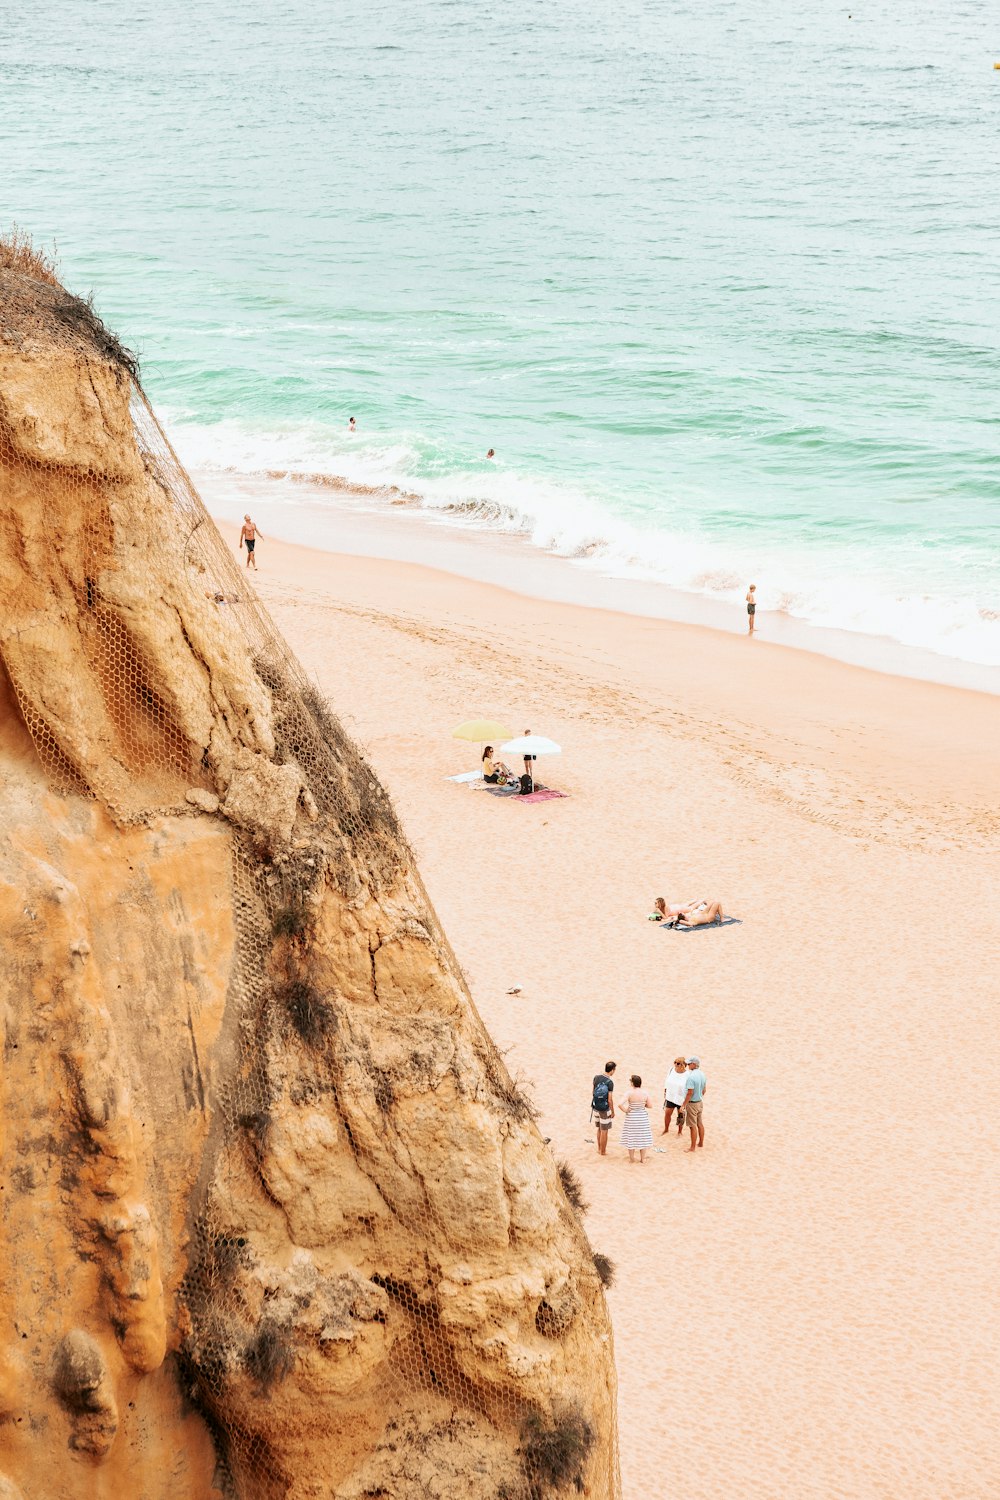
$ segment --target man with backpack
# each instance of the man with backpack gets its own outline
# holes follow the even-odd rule
[[[597,1115],[597,1144],[599,1154],[605,1155],[615,1110],[612,1094],[614,1086],[613,1077],[616,1067],[615,1061],[610,1061],[605,1064],[605,1070],[593,1078],[592,1107],[592,1116]]]

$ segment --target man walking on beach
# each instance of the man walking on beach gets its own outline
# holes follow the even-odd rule
[[[258,535],[263,535],[247,513],[244,518],[244,522],[240,535],[240,548],[245,543],[247,551],[247,568],[249,569],[252,563],[255,572],[257,568],[255,556],[255,543]]]
[[[593,1078],[592,1113],[597,1115],[597,1144],[599,1155],[605,1155],[615,1110],[612,1094],[614,1086],[613,1077],[616,1067],[615,1061],[608,1061],[603,1072]]]
[[[688,1127],[690,1132],[691,1144],[684,1154],[694,1152],[696,1148],[704,1146],[703,1099],[707,1088],[707,1080],[697,1057],[687,1058],[688,1071],[685,1077],[686,1090],[683,1106]]]

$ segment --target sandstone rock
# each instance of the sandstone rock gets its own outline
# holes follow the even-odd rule
[[[214,814],[220,809],[220,797],[204,788],[188,788],[185,794],[186,801],[203,812]]]
[[[247,831],[257,844],[272,852],[288,844],[292,835],[300,793],[303,785],[301,771],[294,765],[275,765],[261,757],[243,752],[232,774],[221,811],[230,820]]]
[[[617,1500],[613,1355],[604,1301],[585,1237],[560,1188],[553,1161],[476,1014],[384,791],[258,607],[111,346],[59,318],[61,292],[0,272],[0,932],[5,964],[0,970],[0,1146],[4,1165],[0,1305],[12,1347],[0,1352],[0,1465],[11,1493],[89,1500],[99,1462],[101,1491],[158,1500],[216,1500],[218,1474],[235,1500],[358,1500],[369,1495],[519,1500],[538,1491],[531,1437],[563,1421],[575,1457],[562,1482],[598,1500]]]
[[[117,481],[136,478],[142,470],[128,413],[129,376],[100,361],[68,361],[61,352],[38,353],[31,359],[0,347],[0,420],[4,425],[7,439],[15,453],[26,462],[99,474]]]

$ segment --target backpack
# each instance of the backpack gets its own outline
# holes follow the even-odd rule
[[[610,1081],[606,1076],[601,1076],[595,1081],[593,1093],[592,1110],[601,1113],[606,1113],[609,1107]]]
[[[533,781],[530,774],[526,773],[520,777],[520,795],[530,795],[533,791]]]

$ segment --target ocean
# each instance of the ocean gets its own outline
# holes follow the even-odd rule
[[[0,11],[0,229],[12,220],[58,250],[61,272],[140,353],[146,387],[183,458],[201,473],[316,476],[355,488],[373,508],[400,494],[439,522],[556,553],[575,569],[730,604],[739,629],[747,583],[756,582],[760,613],[901,643],[952,661],[1000,666],[1000,71],[1000,31],[978,4],[715,0],[555,0],[549,5],[469,0],[391,6],[383,0],[133,0],[66,0]],[[282,533],[308,543],[307,512],[288,502]],[[330,483],[321,502],[335,511],[345,492]]]

